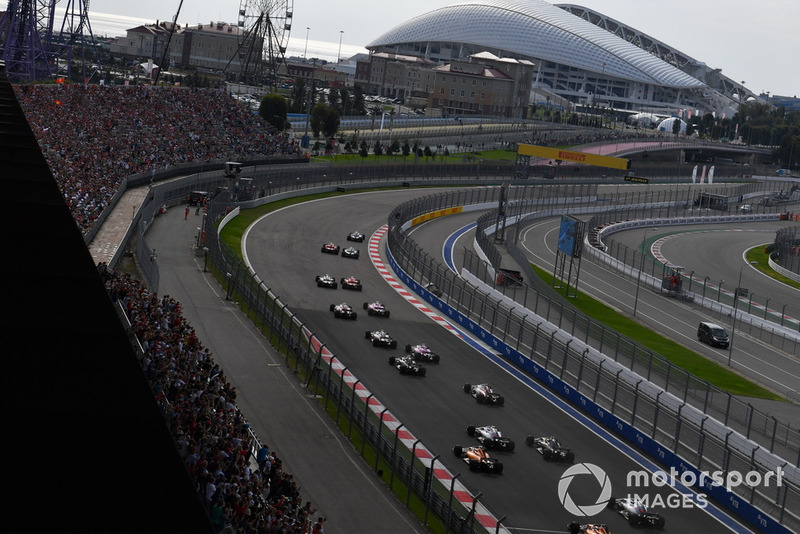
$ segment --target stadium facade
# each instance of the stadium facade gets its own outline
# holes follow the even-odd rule
[[[634,112],[647,112],[663,114],[714,113],[717,117],[732,116],[740,102],[755,96],[740,84],[722,76],[719,69],[714,69],[645,34],[594,11],[574,5],[554,5],[541,0],[483,0],[464,2],[437,9],[409,20],[388,31],[367,45],[371,55],[383,53],[421,57],[443,65],[486,52],[501,58],[531,61],[535,66],[530,89],[530,103],[564,106],[599,106]]]

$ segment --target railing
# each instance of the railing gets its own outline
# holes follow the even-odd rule
[[[738,404],[731,395],[714,389],[625,338],[528,286],[497,286],[494,268],[488,263],[468,254],[463,274],[471,281],[458,276],[420,248],[405,231],[411,224],[394,228],[388,235],[388,247],[400,270],[423,286],[431,282],[443,291],[441,300],[422,290],[422,296],[440,310],[451,308],[491,335],[506,347],[509,361],[549,372],[555,381],[582,395],[603,411],[614,415],[621,428],[632,427],[637,438],[652,440],[663,454],[667,451],[678,460],[700,471],[774,472],[778,467],[787,470],[792,481],[777,489],[737,488],[727,499],[741,500],[792,530],[800,529],[800,493],[798,472],[793,466],[797,464],[798,436],[796,432],[757,412],[752,406]],[[412,200],[397,207],[389,216],[390,221],[409,221],[417,216],[461,205],[466,200],[461,192]],[[553,201],[531,204],[528,195],[511,187],[508,205],[554,214]],[[484,198],[473,192],[470,199],[476,203],[496,203],[498,196]],[[728,429],[724,423],[744,422],[743,433]],[[586,344],[589,338],[600,341],[600,351]],[[767,442],[763,449],[749,438],[765,438]],[[783,459],[790,451],[793,455],[791,466]],[[564,199],[574,193],[564,190]],[[660,381],[669,391],[657,386]]]

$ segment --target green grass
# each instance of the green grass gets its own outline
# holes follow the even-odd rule
[[[668,359],[673,364],[699,378],[707,381],[717,387],[732,394],[771,400],[783,400],[780,396],[695,352],[647,328],[625,315],[579,291],[576,298],[570,296],[570,302],[584,314]],[[541,279],[551,285],[553,278],[552,274],[532,264],[533,269]],[[566,288],[556,290],[564,296]]]
[[[746,252],[746,260],[749,262],[756,262],[755,268],[773,279],[796,289],[800,289],[800,283],[773,270],[769,265],[769,255],[764,251],[769,244],[768,243],[752,248]]]

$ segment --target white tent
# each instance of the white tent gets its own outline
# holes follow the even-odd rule
[[[674,126],[674,121],[678,121],[680,123],[679,134],[686,134],[686,123],[680,119],[676,117],[670,117],[660,122],[657,128],[658,131],[662,131],[668,133],[672,133]]]

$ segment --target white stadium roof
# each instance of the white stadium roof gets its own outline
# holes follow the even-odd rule
[[[500,55],[535,58],[565,65],[619,79],[680,89],[700,88],[706,86],[703,82],[619,37],[554,5],[541,0],[490,0],[464,2],[441,8],[411,19],[391,29],[367,45],[369,49],[390,47],[395,44],[418,43],[463,43],[481,47]]]

